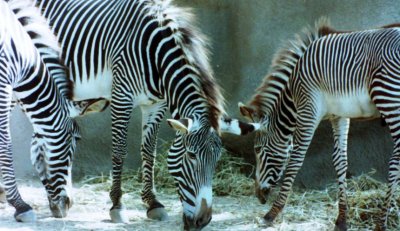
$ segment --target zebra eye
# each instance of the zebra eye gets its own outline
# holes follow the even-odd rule
[[[260,153],[262,148],[263,147],[259,146],[254,148],[256,154]]]
[[[195,153],[194,152],[188,151],[187,153],[189,158],[191,159],[195,159],[193,160],[197,159],[197,157]]]

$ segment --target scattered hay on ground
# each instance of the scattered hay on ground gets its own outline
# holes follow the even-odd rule
[[[337,184],[330,184],[323,190],[305,190],[295,189],[289,198],[282,215],[279,216],[276,221],[280,228],[287,227],[284,225],[295,223],[310,223],[310,221],[323,221],[333,227],[338,212],[337,201],[337,196],[338,188]],[[372,172],[348,179],[347,196],[348,206],[348,226],[350,230],[369,229],[374,229],[375,220],[382,209],[387,187],[386,184],[378,181],[373,178],[374,170]],[[244,169],[250,167],[242,158],[236,157],[224,151],[218,164],[213,180],[213,192],[215,196],[227,196],[241,198],[254,195],[254,180],[249,176],[244,174]],[[155,183],[159,192],[165,194],[176,195],[176,190],[174,180],[168,172],[167,165],[166,152],[157,156],[154,170],[155,172]],[[124,192],[139,195],[142,188],[141,180],[142,176],[140,168],[138,171],[131,170],[124,172],[122,183]],[[397,192],[394,197],[394,201],[392,209],[388,218],[388,226],[389,230],[400,230],[400,211],[399,207],[400,203],[400,192]],[[100,176],[85,179],[84,184],[94,184],[97,190],[104,190],[108,191],[111,185],[111,176]],[[268,202],[263,211],[259,211],[259,216],[271,206],[276,196],[276,192],[270,196]]]
[[[245,162],[242,158],[236,157],[224,150],[218,163],[213,179],[213,193],[217,196],[249,196],[254,195],[254,180],[249,176],[243,175],[246,168],[252,167],[251,165]],[[156,158],[154,170],[154,181],[158,191],[162,193],[176,193],[176,188],[175,183],[172,176],[168,173],[167,158],[167,151],[157,155]],[[122,188],[124,192],[135,193],[133,192],[139,193],[142,189],[142,173],[141,168],[137,170],[130,170],[124,171],[122,178]],[[85,178],[82,182],[84,184],[99,184],[98,187],[99,190],[109,189],[111,186],[111,175],[102,175],[100,176],[90,176]],[[170,147],[166,143],[165,146]]]
[[[347,191],[348,213],[347,217],[349,230],[358,230],[362,229],[373,230],[375,225],[375,220],[379,217],[386,193],[387,185],[376,180],[372,177],[376,170],[370,172],[347,180],[348,184]],[[291,195],[282,216],[280,219],[287,222],[307,220],[329,220],[333,226],[338,212],[338,184],[330,184],[323,190],[307,190],[303,191],[297,190]],[[400,211],[399,207],[400,203],[400,192],[396,192],[393,199],[393,206],[388,217],[388,230],[400,230]]]

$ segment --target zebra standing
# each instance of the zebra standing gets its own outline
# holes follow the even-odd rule
[[[163,206],[155,197],[153,182],[153,169],[159,125],[168,109],[173,117],[167,122],[178,131],[168,156],[168,168],[176,181],[184,212],[183,220],[186,227],[204,227],[211,219],[211,210],[212,196],[211,181],[214,170],[221,153],[221,141],[218,133],[226,130],[240,134],[255,130],[253,125],[239,124],[237,120],[224,120],[223,99],[208,62],[204,39],[197,29],[193,27],[192,15],[186,10],[173,6],[170,1],[148,0],[129,1],[125,0],[79,0],[71,1],[37,0],[36,3],[50,23],[63,48],[62,56],[70,70],[70,78],[74,84],[73,100],[84,100],[90,98],[103,98],[111,103],[113,180],[110,195],[113,205],[110,211],[110,216],[114,222],[127,222],[122,203],[121,178],[123,162],[127,154],[127,127],[133,108],[140,106],[142,113],[142,139],[141,150],[143,173],[143,183],[142,200],[148,206],[147,214],[149,218],[162,220],[167,216]]]
[[[347,207],[345,190],[346,186],[347,156],[347,136],[349,128],[349,118],[383,118],[388,125],[394,142],[394,151],[389,163],[388,189],[381,215],[376,225],[376,230],[385,230],[388,213],[400,173],[400,140],[398,128],[400,124],[398,95],[400,91],[399,72],[399,61],[400,30],[393,25],[378,29],[356,32],[338,32],[323,24],[317,31],[317,36],[313,36],[313,32],[306,33],[305,40],[301,37],[277,56],[272,72],[265,80],[248,106],[240,105],[242,114],[259,121],[261,128],[255,139],[255,149],[257,161],[257,195],[261,202],[265,202],[265,197],[278,182],[286,165],[286,171],[278,197],[270,210],[263,218],[270,224],[282,210],[296,175],[302,164],[307,150],[316,128],[322,119],[330,119],[333,128],[335,144],[333,160],[339,183],[339,212],[336,222],[336,230],[347,230],[346,217]]]
[[[36,217],[31,207],[23,201],[18,191],[14,174],[10,132],[9,125],[12,96],[13,92],[21,105],[23,110],[32,124],[34,132],[31,154],[32,162],[39,174],[47,192],[52,213],[56,217],[64,217],[72,203],[70,196],[72,156],[76,146],[76,140],[79,136],[79,131],[77,125],[69,116],[79,114],[75,109],[74,104],[68,101],[60,92],[43,61],[35,45],[42,44],[42,50],[46,50],[47,60],[52,59],[54,64],[58,60],[59,54],[57,41],[36,8],[32,7],[32,1],[16,0],[6,2],[2,0],[0,4],[0,14],[2,18],[0,25],[0,122],[0,166],[5,188],[7,201],[16,209],[14,216],[17,221],[34,221]],[[66,77],[65,70],[60,63],[58,72]]]

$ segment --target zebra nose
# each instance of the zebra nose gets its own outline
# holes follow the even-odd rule
[[[68,211],[72,206],[73,203],[71,199],[67,196],[61,196],[58,202],[56,203],[54,202],[49,198],[50,209],[54,217],[59,218],[63,218],[67,216],[68,212]]]
[[[197,228],[202,228],[209,224],[212,218],[212,207],[208,207],[205,199],[202,199],[201,208],[199,213],[195,221],[195,224]]]
[[[208,207],[205,199],[202,199],[200,210],[197,216],[193,218],[188,217],[184,215],[183,217],[184,225],[184,230],[200,230],[210,223],[210,222],[212,218],[212,207]]]
[[[256,196],[259,200],[261,204],[265,204],[266,203],[266,199],[267,199],[270,192],[270,189],[268,188],[264,188],[262,189],[256,182]]]

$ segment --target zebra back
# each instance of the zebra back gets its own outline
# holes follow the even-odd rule
[[[333,33],[337,33],[337,31],[331,28],[329,20],[326,18],[321,18],[316,22],[314,27],[307,26],[299,33],[295,35],[293,39],[287,41],[275,54],[272,62],[271,69],[260,85],[256,90],[256,92],[248,104],[254,111],[255,117],[260,117],[272,114],[281,94],[286,86],[293,71],[298,61],[302,56],[312,42],[326,35]]]
[[[68,77],[68,70],[60,58],[61,49],[54,34],[49,29],[45,19],[40,14],[39,10],[34,5],[32,0],[12,0],[7,3],[31,39],[33,43],[39,52],[41,58],[50,74],[54,79],[57,86],[61,94],[68,99],[71,99],[72,95],[72,83]],[[39,12],[34,14],[31,12]]]

